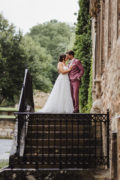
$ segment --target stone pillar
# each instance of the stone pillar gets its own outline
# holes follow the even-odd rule
[[[112,118],[112,155],[111,170],[111,180],[120,180],[120,116],[115,116],[117,117]]]
[[[113,132],[115,133],[112,133],[112,161],[111,172],[112,180],[117,180],[117,133]]]
[[[117,136],[117,153],[118,151],[117,156],[117,180],[120,180],[120,115],[117,119],[117,125],[118,129]]]

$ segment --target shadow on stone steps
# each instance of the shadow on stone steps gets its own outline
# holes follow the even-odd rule
[[[98,174],[96,177],[95,173],[96,174],[95,170],[62,170],[53,170],[37,169],[39,170],[33,169],[15,169],[5,168],[0,171],[0,180],[109,180],[109,178],[105,177],[104,176],[104,175],[100,177]]]

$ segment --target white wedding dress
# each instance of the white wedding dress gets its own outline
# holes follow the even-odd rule
[[[68,74],[69,73],[65,74],[60,73],[57,78],[54,85],[52,90],[45,105],[42,109],[38,110],[38,112],[49,113],[72,113],[74,109],[73,104],[71,93],[70,87],[70,83],[68,75]],[[69,68],[65,66],[64,65],[64,70],[66,70]]]

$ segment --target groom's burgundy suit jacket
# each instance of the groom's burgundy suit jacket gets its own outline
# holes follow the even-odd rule
[[[81,60],[75,59],[74,59],[72,63],[72,67],[73,66],[71,71],[69,73],[69,77],[70,81],[74,81],[79,79],[80,81],[80,79],[84,73],[84,69],[80,61]],[[69,64],[70,66],[70,63]]]

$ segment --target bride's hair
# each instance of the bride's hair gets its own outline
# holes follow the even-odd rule
[[[62,62],[65,60],[66,56],[66,54],[62,54],[61,56],[60,54],[59,61]]]

